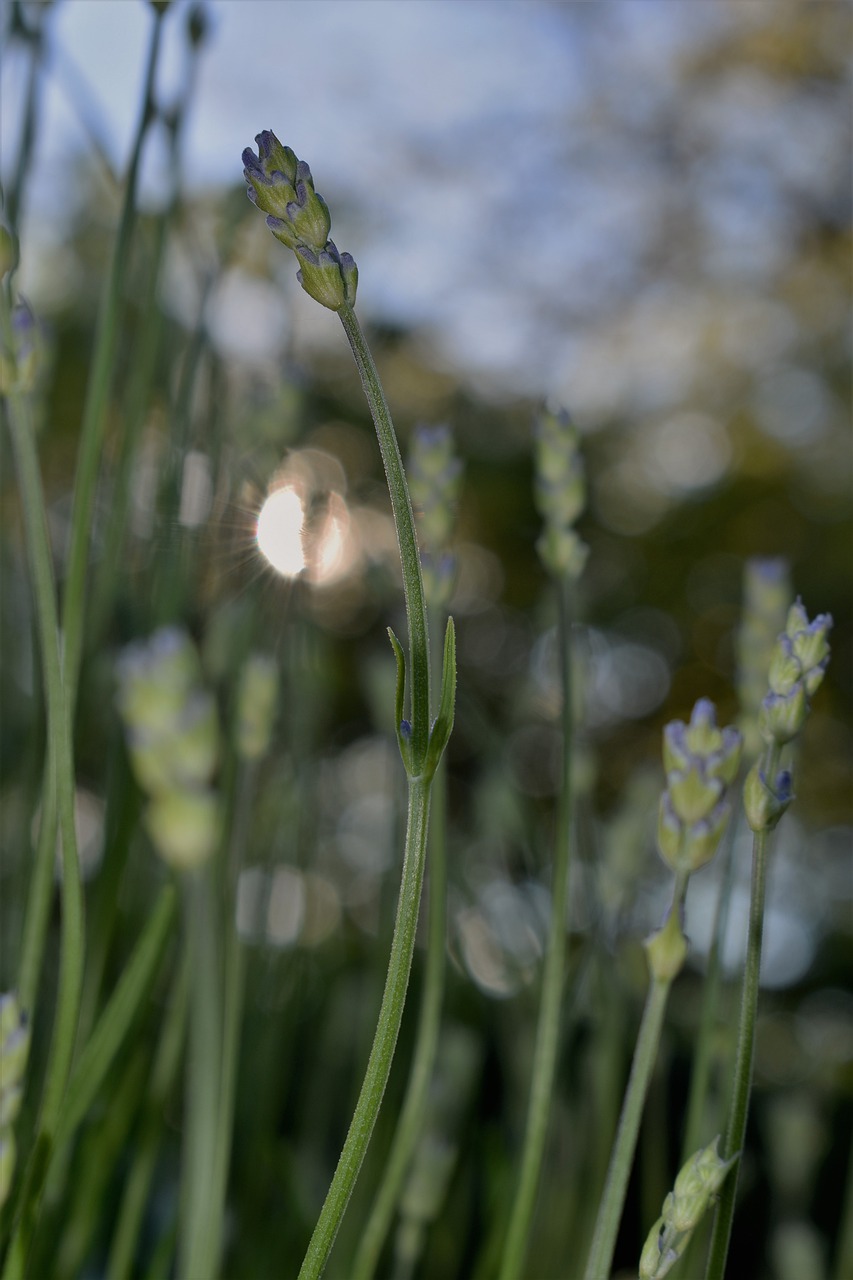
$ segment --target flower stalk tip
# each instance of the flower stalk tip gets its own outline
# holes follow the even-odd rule
[[[726,798],[727,789],[735,778],[740,762],[743,744],[741,735],[734,727],[717,728],[715,706],[707,699],[700,699],[694,707],[689,724],[679,721],[670,722],[664,729],[663,756],[668,785],[661,798],[658,825],[658,847],[663,858],[673,870],[691,872],[700,868],[713,856],[730,815],[730,806]]]
[[[266,216],[267,226],[277,239],[296,254],[300,267],[297,277],[304,290],[323,306],[336,311],[355,304],[358,274],[354,259],[347,253],[340,253],[330,237],[331,217],[326,202],[315,190],[309,164],[298,159],[292,149],[283,145],[272,131],[264,130],[256,136],[257,154],[249,147],[244,150],[242,156],[248,197]]]

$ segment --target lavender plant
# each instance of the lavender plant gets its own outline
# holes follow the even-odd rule
[[[180,527],[180,477],[190,439],[191,403],[204,381],[212,405],[221,371],[200,327],[187,341],[181,375],[164,392],[176,432],[159,459],[151,511],[162,527],[144,555],[146,591],[123,593],[123,548],[132,541],[130,509],[168,324],[157,294],[180,199],[181,133],[191,86],[167,109],[155,91],[167,3],[153,3],[141,105],[90,358],[65,555],[54,534],[37,429],[46,356],[40,323],[17,290],[17,229],[36,121],[32,92],[0,231],[0,390],[21,506],[45,725],[32,735],[28,767],[42,776],[20,843],[34,840],[14,990],[0,997],[0,1263],[4,1280],[50,1273],[67,1280],[96,1266],[111,1280],[142,1274],[209,1280],[232,1270],[232,1247],[249,1274],[275,1267],[274,1245],[240,1220],[241,1203],[253,1198],[290,1246],[309,1237],[323,1131],[338,1124],[330,1045],[343,1042],[334,1003],[313,995],[336,965],[349,976],[349,939],[329,963],[265,945],[255,953],[238,931],[246,855],[264,825],[263,848],[292,836],[268,792],[298,794],[298,830],[314,853],[318,823],[304,778],[312,766],[310,694],[288,675],[294,629],[287,622],[277,654],[257,652],[254,615],[217,668],[201,606],[207,584],[186,600],[198,562]],[[617,1117],[622,1030],[631,1001],[615,990],[587,1053],[577,1019],[591,946],[569,982],[567,921],[586,918],[568,894],[575,853],[594,863],[593,842],[576,818],[578,690],[573,689],[572,649],[587,549],[576,529],[587,499],[580,432],[563,411],[544,411],[535,424],[535,504],[544,524],[536,546],[556,608],[562,754],[526,1120],[515,1169],[505,1134],[491,1116],[472,1143],[466,1130],[482,1103],[484,1044],[463,1022],[472,1016],[448,965],[448,810],[443,758],[455,717],[454,524],[463,468],[448,426],[414,431],[408,481],[379,375],[355,311],[359,270],[331,238],[331,215],[306,164],[267,130],[242,157],[248,192],[277,241],[295,254],[302,289],[341,320],[376,429],[397,534],[408,626],[407,648],[389,631],[396,667],[392,717],[408,785],[405,845],[394,933],[376,1027],[351,1123],[298,1275],[316,1279],[330,1262],[353,1280],[369,1280],[389,1257],[396,1280],[460,1265],[477,1280],[540,1278],[539,1220],[558,1244],[560,1274],[579,1276],[593,1187],[607,1151],[600,1115]],[[718,1201],[706,1280],[724,1280],[752,1080],[768,838],[792,800],[791,753],[828,664],[831,619],[790,603],[785,562],[749,562],[738,647],[739,730],[719,728],[709,699],[666,727],[657,845],[674,881],[663,925],[646,942],[649,988],[586,1268],[586,1280],[609,1278],[671,989],[687,958],[686,885],[731,834],[743,735],[745,816],[755,835],[750,927],[730,1113],[724,1117],[708,1080],[729,879],[723,885],[703,993],[680,1172],[644,1180],[643,1215],[652,1225],[638,1264],[641,1280],[698,1273],[711,1207]],[[427,860],[430,913],[418,1015],[400,1107],[385,1122],[377,1189],[359,1186],[364,1222],[338,1235],[386,1093],[407,996]],[[144,147],[155,124],[167,132],[173,188],[162,215],[141,219],[136,191]],[[80,825],[81,787],[100,748],[104,761],[105,861],[89,886]],[[126,380],[121,378],[128,286],[142,260],[148,275]],[[293,1086],[305,1026],[317,1057],[316,1092]],[[296,747],[264,788],[280,703],[279,730]],[[191,62],[204,37],[204,15],[194,7],[186,23]],[[462,876],[477,833],[462,843],[463,822],[452,831]],[[552,1178],[546,1154],[555,1149],[571,1176]],[[286,883],[308,894],[297,856]],[[451,1235],[465,1217],[471,1239],[457,1248]],[[282,1184],[287,1215],[266,1211]],[[347,1026],[347,1052],[361,1065],[361,1047]],[[103,473],[106,511],[101,525],[95,498]],[[565,1091],[558,1072],[560,1044],[568,1047]],[[42,64],[38,39],[32,40],[32,84]],[[442,655],[429,649],[437,630],[445,629]],[[515,1012],[493,1019],[510,1036]],[[611,957],[593,956],[606,983]],[[368,928],[352,947],[374,950]],[[114,555],[92,555],[97,534]],[[58,852],[58,915],[51,912]]]
[[[791,771],[782,761],[786,747],[801,734],[807,718],[811,699],[823,680],[830,654],[828,638],[833,618],[823,613],[810,621],[800,599],[788,611],[786,624],[772,652],[768,675],[769,690],[759,709],[759,729],[766,747],[748,773],[744,787],[744,805],[748,822],[754,834],[749,926],[731,1104],[724,1149],[727,1158],[740,1151],[744,1143],[752,1082],[766,885],[769,836],[793,799]],[[736,1171],[725,1183],[716,1215],[706,1273],[707,1280],[722,1280],[728,1254],[737,1183]]]
[[[501,1263],[501,1280],[515,1280],[520,1275],[527,1249],[537,1186],[544,1152],[559,1040],[561,1006],[565,981],[565,943],[572,836],[572,747],[574,731],[572,689],[572,623],[576,585],[586,563],[587,549],[573,527],[585,504],[585,478],[578,431],[565,411],[544,413],[537,422],[536,445],[536,500],[545,525],[536,547],[543,563],[553,578],[559,612],[557,639],[561,685],[562,770],[559,807],[557,813],[550,917],[526,1127],[518,1182]]]
[[[667,784],[660,801],[657,837],[659,852],[674,874],[672,901],[663,924],[645,943],[651,981],[636,1044],[632,1065],[585,1274],[585,1280],[608,1280],[642,1113],[657,1051],[670,990],[686,959],[688,944],[683,929],[684,902],[689,878],[713,857],[732,810],[727,792],[737,773],[742,749],[742,735],[732,727],[718,729],[714,705],[705,698],[695,704],[689,724],[675,720],[665,727],[663,753]]]
[[[359,275],[351,254],[340,254],[329,236],[331,221],[326,203],[315,192],[310,167],[267,130],[256,136],[258,155],[248,148],[242,155],[250,199],[267,215],[267,225],[277,239],[294,251],[300,264],[298,279],[307,293],[324,306],[338,313],[352,350],[375,425],[392,504],[402,568],[409,636],[409,669],[397,637],[389,630],[397,664],[395,719],[399,748],[409,781],[409,801],[403,874],[388,973],[374,1041],[352,1123],[330,1188],[300,1271],[300,1280],[322,1274],[369,1142],[386,1086],[403,1011],[414,946],[424,868],[432,782],[453,727],[456,679],[455,636],[452,618],[446,629],[439,710],[433,723],[430,706],[430,659],[427,609],[412,507],[394,427],[374,362],[353,308]],[[408,716],[404,715],[407,684],[409,696]]]

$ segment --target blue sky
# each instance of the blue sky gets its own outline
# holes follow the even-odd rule
[[[768,282],[791,251],[803,202],[831,198],[850,143],[844,115],[832,100],[725,64],[685,88],[683,65],[733,26],[759,27],[773,16],[775,0],[731,8],[712,0],[622,0],[561,4],[540,0],[209,0],[211,31],[204,48],[185,145],[185,187],[195,193],[241,182],[240,154],[261,128],[272,128],[308,162],[333,211],[333,237],[359,261],[362,314],[417,328],[435,360],[498,392],[565,397],[592,426],[632,406],[647,414],[677,403],[701,363],[700,338],[722,304],[736,335],[729,345],[748,368],[769,348],[778,360],[795,325],[769,298]],[[59,0],[50,14],[51,74],[47,81],[30,204],[46,231],[61,229],[63,168],[96,137],[117,174],[123,173],[137,113],[152,15],[145,0]],[[186,69],[183,34],[187,0],[178,0],[167,15],[158,97],[173,102]],[[3,71],[1,159],[7,173],[18,129],[22,63],[12,52]],[[155,132],[147,143],[143,168],[143,198],[155,202],[163,193],[163,149]],[[690,242],[690,262],[679,249],[679,239]]]

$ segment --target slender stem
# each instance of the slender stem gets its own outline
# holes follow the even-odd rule
[[[392,1219],[417,1140],[421,1134],[438,1045],[445,976],[447,862],[446,853],[446,771],[442,763],[435,775],[430,826],[429,916],[426,966],[414,1052],[405,1096],[396,1124],[393,1141],[384,1166],[382,1179],[357,1252],[350,1280],[372,1280]]]
[[[743,1149],[747,1123],[753,1072],[755,1028],[757,1016],[765,898],[769,832],[765,830],[754,834],[749,925],[732,1096],[723,1153],[726,1160]],[[723,1183],[715,1216],[705,1280],[723,1280],[730,1241],[740,1161]],[[776,779],[781,751],[776,746],[768,747],[765,771],[765,777]]]
[[[559,585],[559,648],[561,657],[563,766],[555,845],[550,922],[544,968],[525,1136],[518,1186],[509,1225],[499,1280],[517,1280],[521,1273],[528,1245],[537,1189],[546,1140],[559,1041],[560,1015],[565,979],[566,921],[568,907],[571,840],[571,767],[573,727],[571,673],[571,603],[569,582],[561,581]]]
[[[208,1248],[201,1274],[216,1276],[219,1270],[228,1175],[232,1145],[246,966],[245,948],[237,932],[236,913],[236,896],[239,871],[250,828],[256,770],[249,764],[242,763],[238,768],[235,811],[230,834],[228,864],[224,870],[225,919],[223,929],[223,980],[224,984],[220,1088],[219,1102],[216,1114],[215,1155],[209,1209]]]
[[[159,51],[163,10],[159,6],[154,9],[154,20],[145,77],[142,111],[138,122],[127,180],[120,223],[100,311],[81,427],[79,456],[75,477],[69,553],[62,617],[64,640],[64,669],[68,698],[68,712],[72,721],[82,651],[87,563],[98,469],[102,451],[106,406],[111,384],[119,329],[119,315],[133,229],[136,216],[136,192],[143,140],[154,113],[154,80]]]
[[[177,1275],[179,1280],[200,1280],[207,1275],[202,1263],[208,1249],[209,1211],[212,1200],[214,1166],[216,1151],[216,1120],[220,1094],[221,1068],[219,1058],[221,1047],[218,935],[218,924],[212,890],[212,867],[208,864],[187,879],[185,903],[188,945],[190,949],[191,980],[188,1066],[186,1074],[186,1130],[184,1143],[180,1210],[181,1222]]]
[[[27,897],[18,974],[18,993],[21,1004],[31,1022],[34,1017],[40,976],[53,892],[57,829],[56,770],[52,738],[47,745],[47,757],[43,773],[38,835]]]
[[[71,1078],[60,1124],[58,1145],[68,1141],[98,1095],[102,1082],[121,1048],[151,986],[169,937],[177,903],[174,885],[165,884],[116,986],[77,1062]]]
[[[653,978],[649,989],[602,1200],[600,1204],[594,1237],[585,1273],[585,1280],[608,1280],[646,1095],[656,1057],[671,981]]]
[[[13,388],[7,398],[7,413],[21,497],[32,579],[42,663],[55,793],[62,847],[61,930],[58,995],[53,1032],[33,1152],[23,1177],[17,1233],[7,1260],[5,1276],[22,1275],[72,1063],[82,984],[84,945],[84,908],[74,820],[75,783],[73,754],[60,651],[55,587],[45,505],[28,396]],[[12,351],[11,320],[5,289],[0,304],[4,343]]]
[[[425,860],[430,790],[430,782],[420,776],[409,779],[409,801],[405,850],[400,894],[386,982],[375,1035],[364,1079],[348,1134],[328,1193],[312,1236],[299,1275],[299,1280],[316,1280],[322,1274],[367,1149],[388,1079],[402,1017],[414,948]]]
[[[703,990],[699,1029],[694,1052],[686,1119],[681,1154],[681,1166],[702,1144],[702,1130],[711,1074],[713,1034],[717,1013],[722,965],[721,955],[728,922],[734,876],[735,860],[734,856],[737,822],[733,816],[725,836],[726,843],[722,858],[722,875],[715,910],[712,935]]]
[[[412,774],[419,775],[425,758],[430,728],[430,672],[428,623],[414,519],[401,456],[393,424],[375,364],[356,315],[350,306],[345,305],[338,312],[354,356],[376,429],[391,500],[398,540],[409,629],[410,669]]]

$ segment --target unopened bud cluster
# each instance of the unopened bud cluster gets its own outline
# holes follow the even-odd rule
[[[747,559],[744,568],[742,618],[736,642],[737,654],[737,686],[741,711],[740,726],[744,736],[746,759],[753,759],[761,751],[762,741],[758,726],[759,709],[767,690],[768,671],[776,638],[784,626],[792,595],[787,562],[784,558],[756,558]]]
[[[118,705],[125,727],[129,755],[136,779],[149,798],[144,823],[158,852],[168,864],[182,871],[202,865],[213,852],[220,829],[219,799],[211,785],[219,754],[219,724],[213,695],[204,687],[198,654],[190,638],[179,628],[161,628],[146,642],[131,645],[122,653],[118,666]]]
[[[667,784],[660,803],[658,827],[658,844],[662,857],[673,870],[690,873],[701,867],[713,856],[730,815],[731,807],[726,794],[738,771],[742,749],[742,736],[734,727],[717,728],[715,706],[707,699],[700,699],[694,707],[689,724],[674,720],[665,727],[663,753]]]
[[[428,605],[435,608],[447,607],[455,580],[456,561],[451,549],[456,510],[462,477],[462,463],[455,453],[452,432],[447,425],[425,426],[416,427],[413,436],[408,471],[409,490],[416,517],[421,543],[421,556],[424,588]]]
[[[582,574],[589,550],[573,528],[586,503],[586,481],[578,431],[565,411],[543,413],[537,421],[535,432],[535,497],[537,508],[546,525],[537,543],[537,551],[545,567],[557,577],[575,580]]]
[[[782,745],[790,741],[802,731],[809,709],[809,700],[822,682],[830,655],[828,636],[832,623],[831,615],[821,613],[811,623],[799,598],[788,612],[785,629],[779,636],[771,655],[768,679],[770,691],[762,702],[759,718],[760,731],[766,742]]]
[[[30,1027],[14,993],[0,994],[0,1208],[7,1201],[16,1162],[16,1147],[13,1130],[23,1096],[25,1073],[30,1043]]]
[[[744,807],[749,824],[754,832],[772,830],[793,799],[792,781],[789,769],[776,770],[770,761],[781,749],[801,732],[809,711],[810,699],[822,682],[830,655],[828,633],[832,626],[832,617],[827,614],[818,615],[811,623],[799,598],[788,612],[784,630],[778,637],[770,658],[768,678],[769,691],[761,703],[758,722],[761,734],[767,744],[766,757],[758,760],[748,774],[744,786]]]
[[[282,145],[272,131],[266,130],[256,135],[257,155],[247,147],[242,156],[249,199],[267,215],[267,225],[275,237],[295,252],[300,265],[298,279],[304,290],[323,305],[333,310],[355,303],[358,275],[356,264],[349,253],[341,254],[329,236],[331,220],[328,208],[322,197],[315,192],[312,175],[307,163],[299,160],[290,148]]]
[[[738,1156],[724,1161],[717,1152],[719,1136],[709,1146],[696,1152],[686,1163],[676,1177],[673,1190],[666,1198],[661,1216],[650,1231],[640,1259],[639,1272],[640,1280],[662,1280],[685,1251],[695,1229],[705,1214]]]
[[[260,760],[268,750],[272,734],[279,691],[279,680],[278,669],[273,659],[267,655],[257,653],[251,655],[242,670],[237,693],[236,749],[239,756],[246,761]]]

